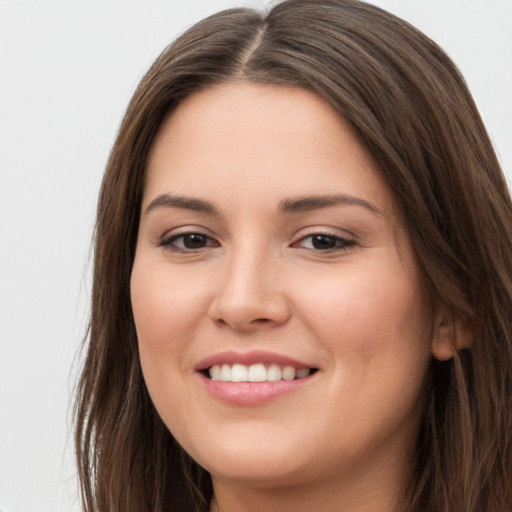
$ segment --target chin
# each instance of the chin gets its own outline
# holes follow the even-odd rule
[[[299,464],[293,459],[284,460],[278,456],[263,457],[260,455],[245,453],[245,460],[242,460],[238,457],[227,456],[225,461],[221,463],[218,461],[208,461],[202,466],[215,478],[229,480],[256,487],[281,487],[299,484],[307,480],[306,469]]]
[[[273,486],[292,484],[299,480],[303,480],[312,467],[312,461],[308,453],[301,449],[305,443],[284,438],[273,435],[247,436],[229,434],[219,440],[212,440],[205,446],[185,447],[186,451],[204,468],[214,477],[261,485],[265,486],[269,484]]]

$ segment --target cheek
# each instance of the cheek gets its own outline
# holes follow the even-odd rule
[[[146,263],[143,258],[136,258],[132,272],[130,287],[132,306],[138,341],[140,362],[146,385],[154,405],[160,416],[170,429],[176,428],[180,429],[188,416],[187,410],[190,400],[181,400],[187,391],[182,378],[191,374],[190,354],[188,349],[194,333],[205,317],[205,287],[200,286],[184,272],[170,272],[168,264],[157,262]]]
[[[304,317],[319,340],[328,345],[332,353],[340,353],[347,357],[351,354],[360,359],[376,359],[380,356],[391,362],[393,354],[420,356],[423,361],[430,354],[431,322],[428,306],[421,288],[420,280],[415,271],[409,272],[401,264],[390,267],[379,265],[341,268],[337,274],[307,282],[297,295],[301,297],[300,307]]]
[[[142,259],[136,259],[131,276],[131,300],[138,340],[141,363],[146,382],[151,394],[153,389],[158,393],[159,381],[172,383],[173,375],[188,367],[186,357],[186,348],[192,337],[193,332],[204,319],[207,300],[205,288],[200,286],[183,273],[169,271],[168,265],[156,263],[147,266]]]
[[[171,333],[174,340],[181,340],[186,333],[188,327],[196,318],[204,302],[204,291],[186,276],[177,272],[170,273],[166,265],[155,264],[150,266],[136,260],[133,268],[130,285],[132,306],[139,342],[153,345],[156,349],[162,344],[161,350],[169,345]]]
[[[338,279],[320,279],[302,288],[300,308],[309,330],[327,355],[330,372],[326,372],[326,389],[333,389],[332,424],[346,425],[346,431],[354,441],[367,442],[372,436],[383,435],[397,428],[397,423],[406,422],[411,433],[416,429],[416,422],[420,414],[424,379],[430,360],[431,324],[429,310],[421,289],[420,281],[416,274],[407,272],[401,266],[383,269],[378,265],[365,267],[361,272],[347,266]],[[341,442],[337,433],[329,431],[333,445]],[[347,416],[353,420],[347,424]]]

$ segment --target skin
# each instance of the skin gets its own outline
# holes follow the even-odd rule
[[[215,494],[212,511],[399,511],[405,509],[399,497],[410,470],[422,407],[424,377],[433,352],[447,346],[436,313],[429,307],[411,248],[389,189],[380,176],[378,167],[343,119],[318,96],[298,88],[237,82],[209,89],[189,97],[167,118],[154,142],[148,165],[138,241],[131,282],[131,297],[139,343],[141,363],[148,390],[163,421],[184,449],[212,474]],[[211,396],[195,369],[200,359],[228,350],[243,353],[258,349],[291,357],[319,370],[300,389],[259,405],[231,405]],[[282,213],[283,201],[311,196],[331,196],[343,194],[357,200],[322,207]],[[218,213],[203,211],[160,198],[165,194],[208,201]],[[179,235],[192,232],[204,235],[197,249],[187,249]],[[334,248],[320,249],[311,234],[325,233]]]

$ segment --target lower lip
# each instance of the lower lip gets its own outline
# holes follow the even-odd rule
[[[314,378],[314,374],[304,378],[291,380],[290,381],[282,380],[271,382],[267,381],[263,382],[239,382],[241,383],[217,381],[209,379],[202,374],[198,373],[204,385],[209,393],[215,398],[233,405],[257,405],[266,403],[279,397],[287,395],[298,390],[308,383]]]

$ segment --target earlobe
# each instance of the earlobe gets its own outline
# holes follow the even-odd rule
[[[465,321],[461,319],[456,319],[450,318],[446,315],[439,315],[436,319],[435,328],[432,340],[431,347],[432,355],[437,359],[441,361],[446,361],[453,357],[455,353],[463,349],[471,347],[474,337],[474,330],[469,321]]]

